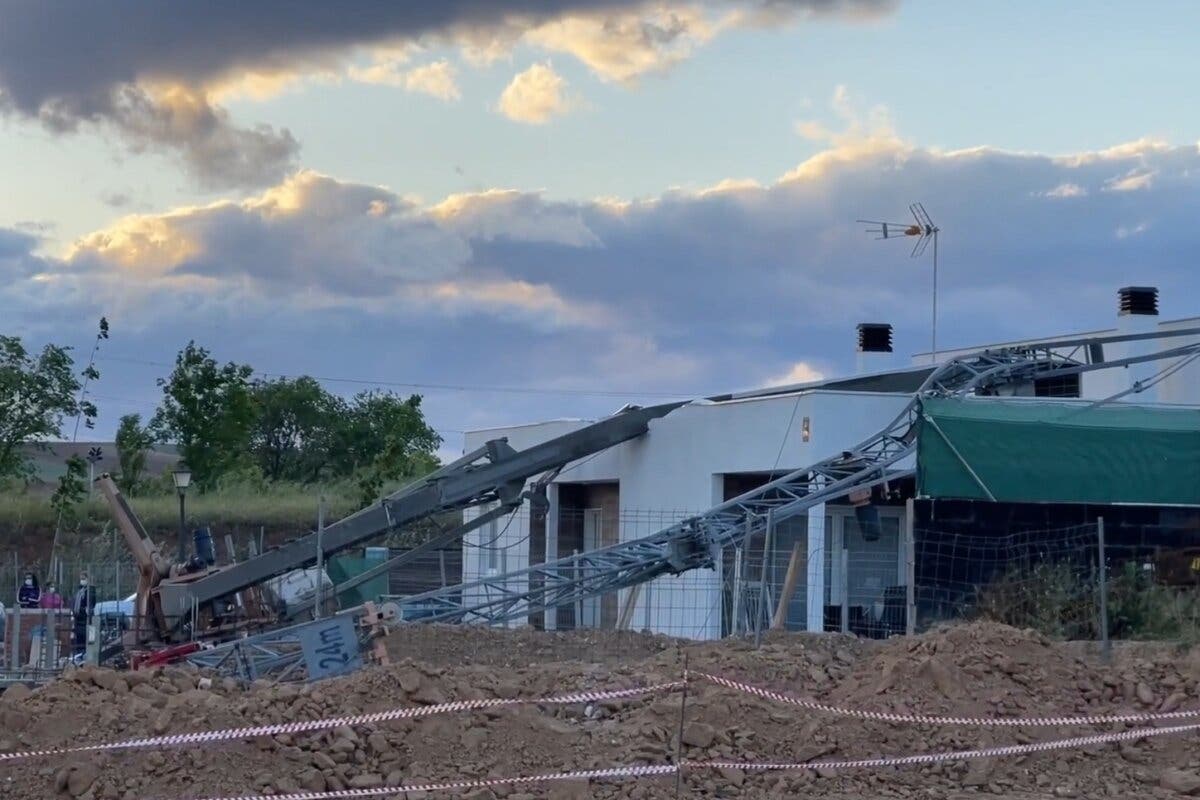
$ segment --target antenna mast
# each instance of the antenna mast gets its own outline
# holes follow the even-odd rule
[[[877,240],[907,237],[918,237],[910,254],[911,259],[921,257],[932,241],[933,280],[932,287],[931,363],[937,364],[937,283],[938,261],[938,240],[939,228],[935,225],[922,204],[918,202],[909,205],[909,209],[914,219],[915,223],[901,223],[859,219],[857,222],[869,225],[867,232],[876,234]]]

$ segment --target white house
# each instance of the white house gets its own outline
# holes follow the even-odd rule
[[[929,353],[917,354],[906,366],[892,362],[890,325],[859,325],[858,373],[808,384],[755,390],[686,405],[651,423],[648,434],[565,467],[548,488],[550,508],[544,519],[532,519],[526,511],[484,526],[465,537],[463,582],[505,573],[591,549],[643,537],[751,489],[777,475],[801,468],[850,448],[884,427],[902,410],[931,368]],[[879,505],[882,532],[869,542],[861,535],[854,507],[830,503],[779,525],[765,580],[770,608],[778,603],[784,573],[794,549],[805,566],[799,589],[786,603],[788,628],[818,630],[824,627],[831,598],[877,611],[891,590],[905,583],[904,540],[905,506],[901,503]],[[693,638],[718,638],[744,625],[747,600],[763,576],[761,539],[742,552],[731,553],[714,569],[662,577],[639,589],[585,601],[575,608],[557,608],[528,621],[548,629],[587,626],[613,627],[624,616],[631,627]],[[1084,374],[1081,379],[1035,386],[1033,396],[1103,400],[1176,364],[1166,361]],[[1064,336],[1054,341],[1068,342],[1081,336],[1200,327],[1200,318],[1159,322],[1154,289],[1121,289],[1121,311],[1114,329]],[[1125,395],[1122,402],[1200,405],[1200,363],[1189,363],[1164,376],[1148,390]],[[467,452],[501,436],[519,450],[586,425],[587,420],[555,420],[532,424],[472,431],[464,438]],[[1086,354],[1090,360],[1112,361],[1147,348],[1159,350],[1185,343],[1182,338],[1108,346],[1108,352]],[[1006,343],[938,352],[938,361]]]

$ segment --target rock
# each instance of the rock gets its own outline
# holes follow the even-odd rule
[[[728,783],[734,786],[742,786],[745,780],[745,774],[742,770],[726,768],[722,768],[717,771],[723,779]]]
[[[349,787],[361,789],[366,788],[376,788],[384,785],[384,781],[383,776],[373,773],[364,773],[353,776],[348,783]]]
[[[439,705],[447,702],[447,697],[437,685],[427,684],[421,686],[417,691],[412,694],[412,701],[427,705]]]
[[[1175,692],[1168,696],[1163,702],[1159,710],[1160,712],[1169,713],[1177,710],[1186,699],[1186,694],[1179,692]]]
[[[316,792],[324,792],[327,788],[325,777],[320,771],[314,770],[308,770],[300,775],[300,783],[302,788],[307,791]]]
[[[328,754],[318,751],[313,754],[312,760],[314,764],[318,769],[331,771],[336,767],[336,763]]]
[[[4,690],[2,698],[6,703],[18,703],[24,701],[32,694],[32,690],[24,684],[20,683],[14,683]]]
[[[420,688],[423,683],[423,677],[419,671],[411,667],[405,667],[398,672],[396,676],[402,690],[408,694],[413,694]]]
[[[555,782],[549,789],[546,796],[549,800],[586,800],[591,797],[591,794],[587,780],[566,780]]]
[[[1156,699],[1154,693],[1147,684],[1143,682],[1139,682],[1136,687],[1136,697],[1138,701],[1145,705],[1153,705]]]
[[[90,790],[99,776],[99,770],[92,764],[84,762],[71,765],[68,769],[66,784],[67,792],[73,797],[77,798],[82,796]]]
[[[683,744],[687,746],[704,749],[712,745],[715,738],[715,731],[711,726],[701,722],[692,722],[684,727],[682,739]]]
[[[1200,794],[1200,776],[1193,772],[1176,769],[1170,769],[1161,774],[1159,781],[1159,787],[1184,795],[1193,796]]]
[[[111,690],[117,678],[117,673],[111,670],[104,669],[100,669],[91,673],[91,679],[94,684],[100,688],[106,690]]]
[[[391,752],[392,748],[385,735],[380,732],[374,732],[367,738],[367,743],[371,751],[376,754],[381,754]]]

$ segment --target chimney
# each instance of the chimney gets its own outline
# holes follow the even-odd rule
[[[1131,286],[1118,289],[1119,300],[1117,328],[1119,334],[1149,333],[1158,330],[1158,291],[1156,287]],[[1132,365],[1126,368],[1130,387],[1139,382],[1146,383],[1152,375],[1163,367],[1162,363],[1150,361]],[[1164,341],[1147,339],[1125,343],[1125,354],[1131,357],[1163,349]],[[1148,389],[1128,395],[1126,399],[1132,402],[1156,402],[1157,390],[1153,387]]]
[[[892,325],[884,323],[859,323],[857,327],[857,343],[856,374],[864,374],[885,371],[893,366]]]

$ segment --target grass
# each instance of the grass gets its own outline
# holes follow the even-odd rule
[[[281,483],[261,489],[237,487],[206,493],[189,492],[184,503],[188,520],[218,525],[240,524],[309,527],[315,524],[317,517],[318,491],[315,487]],[[0,527],[10,530],[26,528],[54,528],[56,515],[44,493],[18,491],[0,492]],[[126,496],[130,504],[146,528],[170,527],[178,525],[179,501],[175,494],[150,494],[141,496]],[[100,493],[96,492],[78,508],[78,529],[98,528],[111,519],[107,504]],[[326,520],[338,519],[358,509],[358,496],[351,490],[328,489],[326,493]]]

